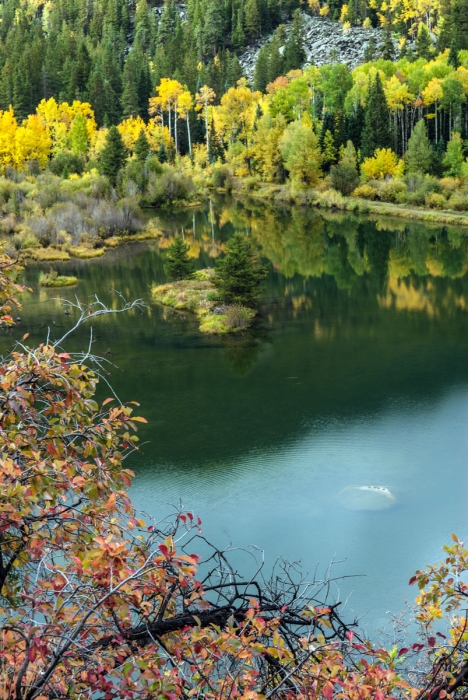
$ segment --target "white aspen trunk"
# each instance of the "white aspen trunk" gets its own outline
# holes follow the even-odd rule
[[[192,156],[192,148],[191,139],[190,126],[189,117],[189,113],[188,109],[186,114],[187,132],[188,138],[189,154],[191,158]]]
[[[168,119],[169,135],[172,136],[171,119],[171,108],[170,101],[168,101]]]
[[[178,154],[178,143],[177,122],[177,99],[174,104],[174,126],[175,144],[176,154]]]

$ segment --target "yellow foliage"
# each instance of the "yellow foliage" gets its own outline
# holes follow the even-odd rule
[[[0,163],[2,170],[6,167],[10,167],[15,165],[15,136],[17,129],[17,122],[12,107],[7,111],[0,111]]]
[[[215,115],[215,125],[230,143],[236,134],[239,139],[245,139],[252,129],[255,118],[256,107],[261,97],[261,93],[250,89],[245,77],[237,82],[237,87],[232,87],[222,96],[220,106],[213,109]]]
[[[145,121],[139,116],[137,117],[130,117],[120,123],[117,127],[121,135],[125,145],[131,152],[140,133],[143,130],[148,137]]]
[[[88,154],[91,160],[99,158],[100,154],[105,146],[107,137],[108,129],[106,128],[101,128],[94,133],[90,143]]]
[[[422,96],[424,104],[428,106],[438,102],[443,96],[442,81],[440,78],[433,77],[430,81],[426,87],[422,92]]]
[[[361,166],[361,171],[367,180],[372,179],[384,178],[388,176],[394,177],[403,175],[404,169],[404,164],[391,149],[377,149],[375,153],[374,157],[365,159]]]
[[[170,149],[172,140],[167,126],[162,126],[157,119],[154,118],[149,120],[146,130],[146,134],[150,145],[150,149],[153,153],[157,153],[162,143],[164,143],[166,150]]]
[[[51,139],[53,152],[57,153],[68,146],[67,137],[71,128],[74,118],[78,115],[82,115],[86,120],[86,124],[88,136],[88,141],[91,142],[97,129],[94,113],[89,103],[76,100],[71,104],[63,102],[59,105],[53,97],[48,100],[43,99],[37,107],[36,112],[43,125],[46,129]]]
[[[18,168],[22,168],[29,161],[36,160],[42,168],[46,166],[51,150],[51,139],[46,129],[38,116],[39,115],[30,115],[16,131],[15,136],[15,162]]]

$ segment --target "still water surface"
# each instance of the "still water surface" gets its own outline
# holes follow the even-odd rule
[[[149,424],[139,431],[144,450],[131,464],[137,474],[131,494],[137,506],[158,517],[180,501],[201,516],[205,533],[220,544],[255,545],[265,549],[268,563],[281,554],[303,561],[305,569],[312,572],[319,561],[322,571],[333,557],[344,560],[335,573],[366,575],[341,583],[340,598],[352,593],[347,606],[362,615],[369,632],[386,621],[386,610],[398,611],[415,592],[406,585],[414,569],[439,558],[440,548],[452,531],[467,536],[468,443],[466,427],[468,420],[468,232],[387,221],[370,221],[342,215],[322,215],[302,209],[277,210],[258,203],[239,204],[219,199],[209,208],[160,217],[166,236],[160,243],[136,244],[109,252],[103,259],[54,266],[80,278],[77,288],[59,292],[62,297],[98,295],[107,303],[117,304],[111,288],[131,299],[142,297],[150,304],[148,310],[106,319],[96,325],[95,353],[112,352],[111,381],[121,400],[137,399]],[[271,268],[255,330],[243,337],[220,339],[200,335],[195,319],[151,304],[149,289],[153,281],[164,281],[161,252],[176,231],[184,233],[198,267],[213,265],[234,230],[244,231]],[[33,292],[25,295],[21,326],[2,335],[3,350],[26,331],[35,341],[45,338],[48,325],[56,338],[71,324],[53,290],[38,289],[38,266],[30,265],[24,275]],[[365,485],[386,486],[396,497],[396,505],[383,511],[350,510],[338,495],[344,487]],[[81,331],[66,348],[84,348],[89,332]]]

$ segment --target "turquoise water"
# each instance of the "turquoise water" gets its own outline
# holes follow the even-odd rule
[[[95,353],[111,352],[110,380],[121,400],[138,400],[149,425],[141,428],[142,451],[130,464],[137,474],[131,493],[137,506],[153,515],[166,514],[179,501],[202,517],[204,532],[220,545],[259,546],[271,565],[278,555],[302,560],[305,570],[324,570],[332,559],[341,560],[334,573],[363,575],[340,583],[337,597],[348,600],[348,609],[364,616],[363,623],[370,631],[387,620],[386,611],[398,612],[415,592],[406,585],[414,569],[436,560],[452,531],[466,537],[468,378],[468,233],[388,221],[368,221],[340,215],[322,215],[303,209],[274,209],[261,204],[215,200],[213,206],[160,217],[165,236],[161,243],[133,244],[110,252],[100,260],[54,265],[81,279],[74,290],[60,290],[60,296],[85,298],[95,293],[108,303],[116,305],[115,288],[129,299],[143,297],[149,305],[146,310],[103,320],[95,325]],[[199,268],[214,264],[234,230],[244,231],[261,257],[272,263],[256,326],[246,336],[221,339],[200,335],[193,317],[152,305],[148,288],[154,281],[164,281],[160,249],[167,246],[175,230],[184,234]],[[71,324],[54,290],[38,290],[38,266],[30,265],[24,274],[33,291],[25,296],[19,327],[2,335],[4,349],[26,331],[35,341],[45,338],[48,326],[56,338]],[[396,497],[393,506],[383,510],[354,510],[340,493],[345,487],[384,486]],[[66,347],[81,348],[87,343],[88,331],[82,330]]]

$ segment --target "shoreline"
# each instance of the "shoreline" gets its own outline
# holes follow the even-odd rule
[[[307,206],[326,211],[345,211],[350,213],[366,215],[377,214],[381,216],[392,217],[431,224],[468,226],[468,212],[461,213],[451,210],[439,210],[427,208],[409,207],[387,202],[366,200],[361,198],[345,197],[335,190],[318,191],[313,189],[301,190],[296,192],[289,190],[283,185],[259,184],[259,188],[247,191],[243,189],[233,188],[232,196],[238,198],[244,196],[292,206]],[[218,190],[218,194],[225,194],[223,190]]]

